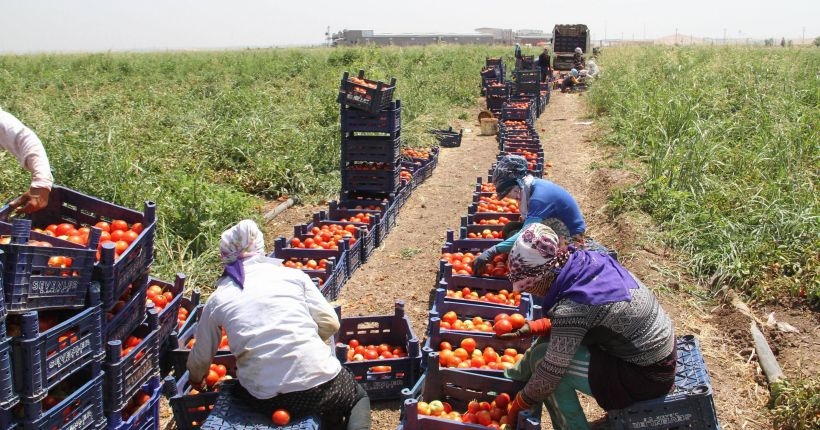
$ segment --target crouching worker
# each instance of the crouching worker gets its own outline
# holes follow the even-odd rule
[[[570,72],[561,82],[561,92],[564,93],[569,92],[573,92],[576,87],[582,83],[579,79],[579,73],[577,69],[573,68]]]
[[[576,391],[592,396],[604,410],[622,409],[636,402],[665,396],[673,388],[677,359],[672,322],[661,307],[653,293],[608,254],[561,245],[555,232],[547,226],[538,223],[528,225],[519,235],[509,255],[510,280],[515,291],[524,291],[543,297],[542,307],[549,318],[529,321],[517,331],[497,336],[506,339],[528,336],[539,336],[516,365],[504,371],[506,377],[527,383],[513,401],[508,417],[513,418],[521,411],[543,403],[549,412],[554,430],[581,430],[590,428],[578,399]]]
[[[370,430],[370,403],[367,394],[355,381],[351,373],[341,365],[325,342],[341,327],[336,313],[307,275],[300,270],[283,267],[280,260],[266,257],[263,235],[254,221],[244,220],[221,234],[220,251],[224,271],[202,312],[195,336],[196,342],[190,353],[187,364],[192,384],[203,383],[221,339],[221,327],[227,332],[231,351],[236,357],[236,374],[238,382],[233,391],[235,396],[268,417],[278,408],[286,409],[294,420],[310,415],[319,415],[323,429],[354,430]]]

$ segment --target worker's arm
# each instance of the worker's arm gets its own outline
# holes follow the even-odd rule
[[[321,339],[325,341],[338,331],[340,327],[340,323],[337,315],[333,308],[308,276],[304,274],[304,281],[305,297],[309,312],[311,316],[318,326],[318,333]]]
[[[30,189],[21,196],[10,203],[11,207],[23,212],[30,213],[42,209],[47,206],[50,191],[53,184],[53,179],[49,161],[42,143],[36,134],[15,117],[7,112],[0,110],[0,146],[12,153],[24,169],[32,173],[32,178]]]

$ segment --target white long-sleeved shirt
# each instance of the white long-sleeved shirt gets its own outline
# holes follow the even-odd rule
[[[50,190],[53,184],[53,179],[49,161],[43,145],[37,135],[12,114],[0,109],[0,146],[12,153],[18,160],[22,167],[32,173],[31,188],[45,188]]]
[[[237,358],[237,378],[250,394],[259,399],[267,399],[280,394],[309,389],[333,379],[341,369],[341,365],[325,341],[341,327],[336,313],[308,276],[300,270],[282,267],[280,261],[262,256],[254,256],[244,262],[245,278],[244,288],[240,288],[231,278],[223,277],[217,283],[217,289],[209,298],[202,312],[195,334],[196,342],[189,355],[187,363],[191,382],[200,381],[206,376],[221,339],[221,327],[225,327],[231,351]]]

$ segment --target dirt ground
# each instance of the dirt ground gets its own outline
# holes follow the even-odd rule
[[[656,292],[663,306],[672,317],[677,335],[692,334],[697,336],[710,373],[718,418],[723,429],[768,429],[773,427],[765,406],[769,395],[750,342],[749,319],[701,288],[692,288],[693,281],[687,278],[676,255],[656,241],[652,223],[647,217],[630,213],[610,220],[605,211],[607,198],[613,190],[638,181],[636,174],[624,169],[610,167],[611,149],[596,145],[597,126],[585,113],[583,95],[553,93],[551,103],[536,123],[546,154],[546,177],[568,189],[578,201],[587,221],[589,236],[618,251],[621,262]],[[395,301],[402,300],[417,336],[423,339],[426,330],[429,292],[434,287],[440,252],[447,229],[457,229],[470,204],[477,176],[485,177],[498,151],[494,136],[478,136],[480,128],[476,119],[450,122],[456,128],[466,128],[461,148],[442,148],[438,166],[432,176],[414,191],[397,218],[397,224],[368,262],[356,271],[343,287],[339,300],[343,316],[392,314]],[[818,374],[820,351],[820,325],[816,314],[789,307],[753,309],[756,316],[765,321],[768,312],[800,329],[800,334],[765,331],[787,376],[809,376]],[[285,211],[264,227],[269,248],[277,235],[292,235],[292,225],[308,221],[313,212],[328,206],[297,206]],[[399,400],[372,402],[373,430],[395,429],[399,422]],[[588,418],[597,422],[596,428],[606,428],[604,414],[591,399],[583,398]],[[166,402],[162,410],[163,429],[175,428]],[[478,98],[470,118],[476,118],[483,100]],[[545,412],[542,428],[552,429]]]

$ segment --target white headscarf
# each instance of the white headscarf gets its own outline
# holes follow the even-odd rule
[[[220,248],[221,260],[226,265],[245,258],[255,255],[264,255],[265,253],[263,234],[254,221],[247,219],[241,221],[237,224],[221,234]]]

